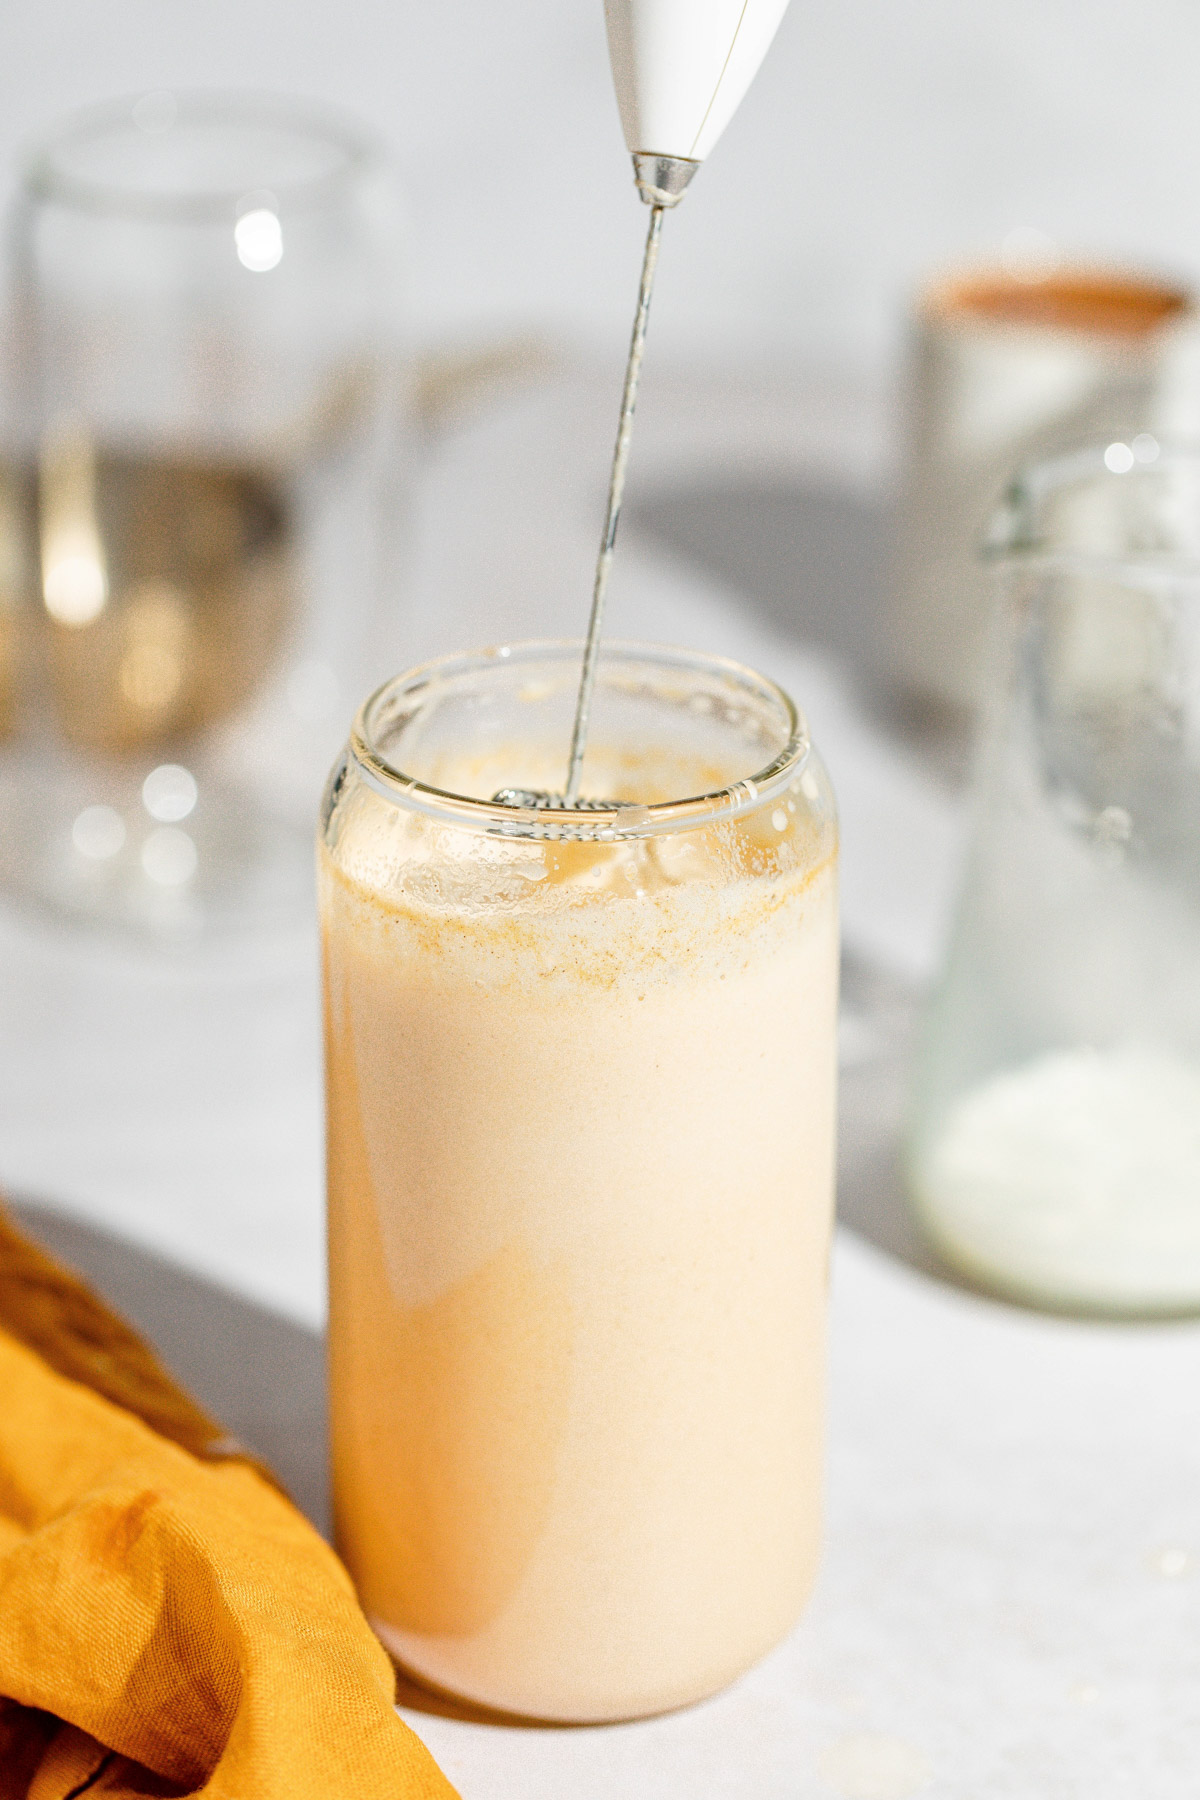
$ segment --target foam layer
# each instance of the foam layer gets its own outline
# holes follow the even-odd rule
[[[828,790],[818,772],[805,771],[778,800],[738,819],[662,836],[606,843],[521,840],[492,837],[400,810],[361,783],[348,798],[320,860],[326,913],[352,906],[355,932],[382,959],[432,958],[447,972],[505,987],[526,981],[604,984],[635,968],[643,979],[666,979],[683,967],[726,972],[799,928],[808,893],[834,865],[836,836]],[[606,770],[608,798],[638,794],[651,805],[658,789],[703,793],[705,780],[720,781],[719,770],[691,767],[648,776],[643,761]],[[483,790],[518,759],[499,753],[488,763],[455,764],[437,771],[456,792]],[[526,755],[522,779],[545,772]]]

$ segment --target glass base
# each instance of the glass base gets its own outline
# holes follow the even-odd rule
[[[418,1705],[418,1695],[440,1703],[433,1709],[478,1722],[523,1726],[576,1727],[616,1725],[664,1716],[698,1705],[724,1691],[780,1639],[762,1646],[756,1655],[708,1679],[685,1685],[679,1689],[613,1705],[587,1704],[565,1708],[532,1704],[515,1707],[501,1705],[471,1690],[477,1684],[467,1679],[460,1684],[443,1681],[426,1671],[424,1658],[414,1652],[412,1635],[393,1629],[373,1613],[367,1615],[369,1624],[392,1659],[401,1680],[417,1692],[398,1695],[399,1705]]]
[[[0,896],[41,916],[166,945],[184,945],[287,929],[311,915],[313,905],[312,832],[267,813],[251,787],[181,763],[107,764],[25,755],[0,762]]]
[[[946,1261],[980,1286],[1052,1310],[1129,1317],[1177,1316],[1200,1311],[1200,1063],[1161,1047],[1132,1044],[1102,1050],[1083,1044],[1050,1051],[1014,1068],[1001,1069],[961,1095],[933,1132],[924,1134],[911,1147],[909,1180],[916,1211],[935,1247]]]

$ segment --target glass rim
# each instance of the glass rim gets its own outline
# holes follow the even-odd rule
[[[315,207],[330,203],[355,177],[384,162],[383,144],[353,116],[325,103],[301,97],[251,89],[183,89],[152,90],[113,98],[69,113],[28,144],[21,161],[21,194],[32,202],[59,204],[77,211],[185,223],[225,223],[246,205],[260,204],[268,184],[252,170],[243,181],[177,191],[147,189],[131,183],[87,175],[62,165],[65,147],[123,128],[134,142],[180,125],[270,127],[328,145],[341,156],[335,166],[314,175],[270,182],[270,198],[288,206]],[[144,102],[159,102],[172,108],[168,124],[157,128],[139,125],[135,109]]]
[[[1093,482],[1119,492],[1121,484],[1130,480],[1154,480],[1182,470],[1194,472],[1200,495],[1200,441],[1162,436],[1146,431],[1121,440],[1075,448],[1026,461],[1016,469],[989,519],[978,554],[990,569],[1055,569],[1114,574],[1143,583],[1200,577],[1200,553],[1142,546],[1102,551],[1055,547],[1049,535],[1038,535],[1036,515],[1049,499],[1071,487]],[[1197,533],[1200,537],[1200,503],[1197,505]]]
[[[482,831],[488,835],[540,840],[619,841],[673,833],[739,817],[771,801],[796,779],[808,761],[812,743],[804,716],[781,685],[738,661],[713,654],[628,640],[604,640],[600,655],[600,675],[614,664],[723,676],[748,696],[780,708],[788,732],[783,747],[762,769],[720,789],[646,805],[589,805],[586,810],[537,809],[457,794],[406,775],[382,755],[375,744],[385,709],[423,689],[472,672],[551,660],[579,662],[584,650],[583,639],[546,639],[525,641],[436,657],[386,681],[360,707],[352,725],[348,752],[363,779],[381,797],[443,823]]]
[[[1160,305],[1159,315],[1129,341],[1148,341],[1195,318],[1200,304],[1194,285],[1182,271],[1153,270],[1119,259],[1108,261],[1085,256],[1077,261],[1049,261],[1015,266],[997,258],[951,263],[937,272],[917,291],[916,308],[922,322],[958,330],[993,333],[1000,321],[979,302],[992,293],[1027,298],[1054,289],[1098,295],[1140,296]],[[1125,334],[1103,325],[1009,317],[1003,324],[1024,336],[1050,335],[1057,339],[1085,338],[1122,339]]]

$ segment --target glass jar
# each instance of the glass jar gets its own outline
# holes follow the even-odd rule
[[[327,791],[318,857],[326,987],[331,1421],[336,1540],[383,1642],[421,1680],[494,1709],[551,1720],[605,1720],[650,1713],[698,1699],[730,1680],[785,1635],[813,1578],[818,1543],[826,1280],[832,1203],[837,953],[834,808],[826,778],[790,700],[769,681],[721,659],[638,646],[604,646],[584,776],[588,810],[546,813],[490,800],[500,788],[553,789],[562,783],[581,653],[578,644],[528,644],[436,662],[385,685],[363,708]]]
[[[400,275],[397,200],[381,152],[355,125],[310,104],[261,96],[157,93],[101,105],[70,120],[30,156],[10,223],[13,366],[0,476],[0,885],[13,894],[92,921],[185,934],[308,906],[310,821],[351,698],[378,677],[380,619],[397,559],[391,537],[403,450]]]
[[[928,1019],[908,1151],[911,1192],[921,1219],[944,1256],[972,1278],[1000,1291],[1054,1307],[1147,1314],[1200,1307],[1200,453],[1167,449],[1148,435],[1036,466],[1015,480],[988,549],[999,591],[1008,667],[981,774],[973,850],[947,967]]]
[[[1189,288],[1136,269],[1054,263],[1052,267],[975,265],[941,276],[923,290],[912,319],[903,486],[898,505],[896,575],[883,642],[887,679],[934,722],[966,724],[978,712],[985,690],[989,582],[977,556],[979,537],[1016,467],[1177,414],[1195,381],[1188,374],[1200,307]]]

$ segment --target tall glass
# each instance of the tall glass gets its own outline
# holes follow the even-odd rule
[[[974,1278],[1000,1290],[1057,1307],[1141,1313],[1200,1308],[1200,452],[1167,450],[1148,435],[1037,466],[1017,478],[992,535],[1008,670],[982,773],[973,852],[949,960],[927,1027],[909,1149],[911,1188],[921,1218],[944,1255]]]
[[[437,662],[387,684],[363,708],[327,791],[319,854],[326,983],[331,1418],[337,1542],[380,1636],[427,1683],[497,1709],[552,1720],[604,1720],[649,1713],[701,1698],[741,1672],[789,1630],[811,1585],[818,1544],[827,1260],[832,1209],[837,947],[834,807],[825,775],[791,703],[772,683],[732,663],[681,652],[609,644],[603,652],[583,786],[596,809],[555,815],[494,802],[497,789],[561,786],[579,666],[579,645],[530,644]]]
[[[0,886],[91,919],[186,932],[264,909],[271,914],[305,889],[302,843],[348,700],[373,677],[372,637],[386,593],[400,449],[399,270],[395,199],[378,150],[351,124],[305,104],[256,96],[157,94],[107,104],[72,120],[31,156],[11,224],[13,377],[0,489],[0,727],[9,748],[0,772]]]

